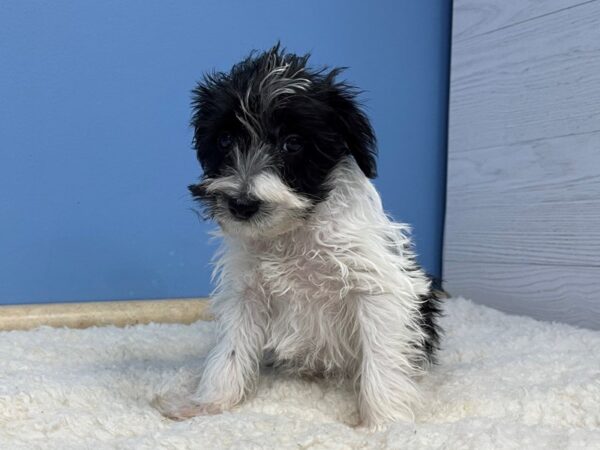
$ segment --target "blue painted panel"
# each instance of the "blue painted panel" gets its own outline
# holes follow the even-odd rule
[[[428,270],[439,275],[444,185],[446,111],[450,1],[252,1],[59,1],[3,0],[0,11],[0,303],[172,297],[205,295],[210,291],[209,260],[214,249],[206,241],[210,224],[198,222],[185,186],[200,175],[190,143],[189,92],[203,71],[228,68],[253,48],[266,49],[278,39],[292,51],[313,53],[313,63],[350,66],[345,77],[365,90],[364,99],[380,141],[380,177],[377,182],[388,210],[396,217],[414,224],[419,257]]]

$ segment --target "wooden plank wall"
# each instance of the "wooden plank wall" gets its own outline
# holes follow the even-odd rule
[[[454,0],[449,130],[448,189],[443,266],[446,289],[453,295],[462,295],[504,311],[600,329],[600,0]]]

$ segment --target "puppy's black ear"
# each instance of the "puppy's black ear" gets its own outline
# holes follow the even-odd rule
[[[335,116],[334,122],[338,133],[344,141],[350,154],[354,157],[358,165],[365,175],[370,178],[375,178],[377,174],[376,158],[377,154],[375,135],[369,120],[358,104],[357,99],[358,91],[353,87],[343,82],[336,82],[335,77],[344,69],[333,69],[326,78],[329,83],[329,104],[333,108]]]

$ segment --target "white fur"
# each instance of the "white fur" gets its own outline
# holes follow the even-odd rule
[[[249,190],[252,196],[264,202],[288,209],[305,210],[310,204],[309,200],[295,193],[277,176],[271,172],[267,171],[260,174],[255,177]]]
[[[283,104],[285,96],[293,95],[307,90],[310,86],[312,82],[307,78],[299,76],[304,69],[300,69],[292,73],[290,63],[280,64],[276,54],[272,54],[268,63],[268,72],[261,80],[257,87],[251,82],[248,86],[244,96],[240,96],[239,101],[242,112],[235,117],[244,125],[254,142],[258,142],[262,127],[260,120],[257,119],[257,112],[259,117],[261,111],[269,109],[273,103],[277,101]],[[258,100],[257,111],[253,111],[251,105],[251,96],[256,92],[261,92],[260,96]]]
[[[219,255],[216,272],[218,283],[213,300],[214,312],[219,321],[218,343],[209,356],[198,389],[184,403],[163,401],[160,407],[167,416],[178,418],[225,410],[241,402],[256,386],[260,363],[266,351],[286,369],[294,373],[352,378],[356,382],[361,417],[364,424],[370,426],[397,419],[413,419],[413,410],[421,398],[413,379],[421,373],[425,358],[418,345],[425,337],[416,322],[419,318],[419,297],[429,292],[429,280],[415,265],[407,234],[407,226],[390,221],[384,212],[378,192],[350,157],[335,169],[329,180],[334,186],[327,200],[320,204],[304,224],[282,233],[225,233],[223,250]],[[266,171],[254,179],[255,193],[289,208],[301,208],[305,205],[273,175]]]
[[[229,175],[209,180],[205,180],[204,184],[208,193],[213,194],[224,194],[230,197],[235,197],[244,192],[252,197],[279,208],[288,210],[292,209],[305,210],[310,204],[309,200],[295,193],[276,175],[268,171],[265,171],[249,179],[239,175]]]

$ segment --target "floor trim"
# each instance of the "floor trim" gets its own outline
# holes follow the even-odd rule
[[[6,305],[0,306],[0,331],[17,330],[27,330],[43,326],[77,328],[83,328],[112,325],[120,327],[138,324],[146,324],[151,322],[166,323],[180,323],[187,324],[200,320],[210,320],[207,300],[200,298],[148,300],[62,303],[24,305]]]

